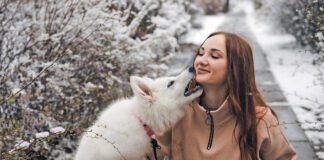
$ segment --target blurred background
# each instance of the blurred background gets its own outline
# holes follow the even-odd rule
[[[315,159],[324,159],[324,12],[324,3],[319,0],[275,0],[139,0],[135,1],[127,0],[20,0],[1,0],[0,5],[0,145],[0,159],[72,159],[83,131],[93,123],[99,112],[115,99],[132,95],[128,81],[130,75],[148,76],[154,78],[160,76],[177,74],[192,61],[196,49],[211,32],[223,30],[240,34],[253,44],[255,54],[256,71],[260,71],[261,80],[263,71],[267,71],[274,77],[274,81],[262,81],[263,86],[277,85],[285,100],[272,100],[277,94],[269,95],[267,100],[270,105],[289,105],[298,119],[294,123],[301,127],[309,140],[312,149],[316,154]],[[283,123],[282,127],[290,125]]]

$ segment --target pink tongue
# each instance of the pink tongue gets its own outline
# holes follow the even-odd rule
[[[194,91],[196,84],[195,77],[193,77],[189,83],[189,85],[188,89],[189,93],[192,93]]]

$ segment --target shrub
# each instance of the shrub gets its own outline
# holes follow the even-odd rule
[[[0,3],[0,18],[1,22],[0,35],[0,113],[1,142],[0,146],[1,156],[6,157],[10,156],[16,159],[35,159],[54,158],[63,159],[72,155],[76,147],[78,139],[84,128],[88,127],[93,121],[98,113],[114,99],[130,95],[130,88],[128,84],[128,77],[133,74],[146,75],[154,78],[164,73],[167,68],[168,59],[164,58],[173,53],[177,53],[179,48],[177,38],[190,28],[190,16],[187,11],[192,5],[184,0],[160,0],[156,1],[142,0],[135,1],[125,0],[116,1],[110,0],[105,1],[95,0],[84,1],[80,0],[64,0],[60,1],[52,0],[41,1],[37,0],[25,0],[19,1],[5,0]],[[47,131],[56,126],[62,126],[68,130],[64,133],[74,133],[58,135],[60,140],[53,141],[39,140],[31,142],[37,132]],[[17,143],[22,141],[29,142],[30,146],[22,152],[8,152]]]

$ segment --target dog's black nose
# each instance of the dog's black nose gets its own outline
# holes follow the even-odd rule
[[[195,71],[194,67],[190,66],[192,67],[189,67],[189,72],[191,73],[195,73]]]

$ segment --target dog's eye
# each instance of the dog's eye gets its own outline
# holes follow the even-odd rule
[[[167,86],[167,88],[171,87],[174,83],[174,81],[170,81]]]

